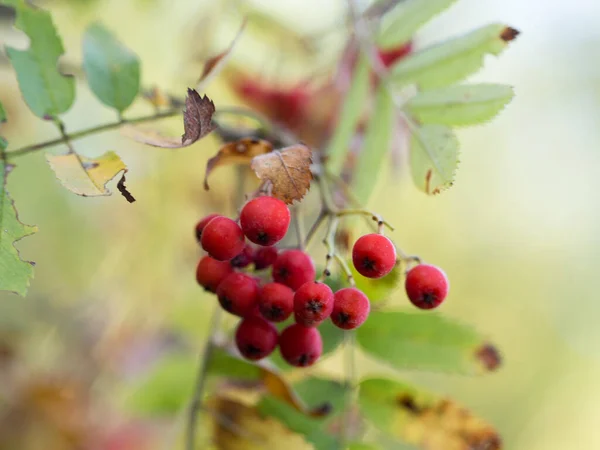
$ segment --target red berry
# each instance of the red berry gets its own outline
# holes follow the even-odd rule
[[[332,311],[334,302],[334,296],[331,288],[327,285],[320,282],[312,281],[302,285],[296,292],[294,296],[294,313],[296,322],[307,327],[316,326],[329,317]]]
[[[386,49],[378,49],[379,58],[385,67],[391,67],[393,64],[409,55],[412,51],[412,43],[410,41],[406,43],[399,46]]]
[[[277,248],[273,247],[260,247],[255,251],[254,258],[255,269],[258,270],[264,269],[272,265],[276,260],[278,256],[278,252]]]
[[[219,285],[216,292],[219,302],[225,310],[235,315],[242,317],[248,316],[254,309],[258,301],[259,288],[256,280],[252,277],[246,274],[240,273],[230,273]]]
[[[196,225],[195,229],[195,233],[197,241],[200,243],[201,241],[202,232],[205,226],[214,218],[219,216],[219,214],[209,214],[198,222]]]
[[[212,258],[222,261],[229,260],[238,255],[244,249],[244,235],[240,227],[232,220],[228,218],[220,216],[212,219],[204,228],[202,232],[201,243],[204,250],[208,252]]]
[[[249,245],[245,245],[241,253],[236,256],[230,260],[230,265],[234,267],[241,268],[246,267],[252,263],[254,259],[254,249]]]
[[[291,288],[279,283],[268,283],[263,286],[259,295],[259,306],[262,316],[268,320],[274,322],[280,322],[285,320],[292,314],[294,303],[294,293]]]
[[[351,287],[338,290],[334,295],[334,303],[333,310],[331,314],[331,321],[339,328],[348,330],[357,328],[365,322],[370,312],[370,303],[368,298],[363,292],[356,288]]]
[[[369,278],[380,278],[388,274],[394,268],[396,261],[396,252],[393,243],[386,237],[380,234],[368,234],[359,238],[354,245],[352,253],[353,263],[357,271],[362,275]]]
[[[284,284],[295,290],[304,284],[315,279],[316,273],[315,267],[311,257],[301,250],[288,250],[279,255],[277,259],[273,265],[272,274],[274,281]]]
[[[312,365],[322,354],[323,346],[321,335],[317,328],[313,327],[305,327],[299,324],[293,324],[284,329],[279,338],[279,342],[280,352],[285,361],[294,366],[303,367]]]
[[[278,337],[277,329],[271,324],[262,318],[258,317],[250,317],[242,320],[238,326],[235,335],[235,340],[237,348],[244,357],[251,360],[259,360],[269,355],[277,347]]]
[[[233,270],[231,266],[228,262],[215,260],[209,256],[205,256],[199,261],[196,272],[196,278],[198,283],[205,288],[205,290],[212,292],[216,292],[217,289],[222,280],[232,273]]]
[[[275,244],[281,240],[287,232],[290,222],[290,211],[284,202],[276,198],[267,196],[263,196],[254,199],[247,203],[243,208],[240,215],[240,224],[243,231],[247,238],[254,243],[263,246],[270,246]]]
[[[449,283],[446,274],[439,268],[435,266],[426,264],[419,264],[407,272],[405,283],[405,288],[408,296],[412,304],[421,309],[431,309],[435,308],[441,304],[447,296],[449,288]]]

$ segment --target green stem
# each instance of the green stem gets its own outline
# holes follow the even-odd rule
[[[355,336],[354,331],[344,331],[344,362],[345,380],[346,396],[345,409],[343,413],[340,437],[341,444],[340,447],[343,450],[345,449],[350,439],[351,424],[352,416],[352,406],[354,403],[357,384],[356,379],[355,346]]]
[[[380,233],[383,225],[387,226],[391,231],[394,231],[394,227],[388,222],[383,219],[380,215],[367,210],[361,209],[344,209],[336,212],[337,217],[338,216],[355,215],[359,215],[370,216],[373,220],[377,222],[377,224],[380,228]]]

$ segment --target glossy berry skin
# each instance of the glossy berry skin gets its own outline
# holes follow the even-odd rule
[[[242,273],[234,273],[227,276],[219,285],[216,292],[219,302],[224,309],[232,314],[242,317],[246,317],[252,313],[256,306],[258,301],[259,289],[257,280],[250,276]]]
[[[278,342],[278,336],[277,329],[271,324],[262,318],[258,317],[249,317],[242,320],[236,329],[235,338],[236,345],[241,354],[247,359],[252,360],[259,360],[271,354],[276,347]]]
[[[273,280],[286,285],[295,290],[299,288],[304,284],[315,279],[316,272],[313,260],[308,254],[300,250],[287,250],[279,255],[273,266],[272,271]]]
[[[336,326],[342,329],[348,330],[357,328],[365,322],[368,317],[370,310],[370,303],[368,297],[361,291],[354,287],[339,289],[334,295],[334,301],[333,310],[331,314],[331,320]]]
[[[206,290],[214,293],[223,279],[233,272],[231,265],[225,261],[219,261],[209,256],[204,256],[198,263],[196,271],[196,281]]]
[[[220,216],[216,217],[209,221],[202,231],[201,244],[203,248],[209,255],[215,259],[222,261],[230,260],[239,254],[244,248],[245,242],[243,233],[240,227],[232,220],[228,218]]]
[[[297,290],[294,296],[294,315],[296,323],[302,324],[307,327],[317,326],[331,315],[333,309],[334,297],[332,290],[329,286],[321,282],[312,281],[304,284]]]
[[[427,264],[419,264],[407,272],[405,283],[405,288],[408,296],[412,304],[418,308],[427,310],[435,308],[441,304],[447,296],[449,289],[449,283],[446,274],[439,268],[435,266]]]
[[[393,244],[390,239],[380,234],[368,234],[359,238],[354,245],[352,252],[353,264],[357,271],[362,275],[369,278],[380,278],[388,274],[394,268],[396,261],[396,252]]]
[[[260,247],[255,251],[254,256],[254,262],[256,270],[261,270],[269,267],[277,260],[278,254],[278,250],[274,247]]]
[[[195,227],[195,235],[198,242],[199,244],[201,241],[202,232],[205,226],[214,218],[219,216],[219,214],[209,214],[198,222]]]
[[[246,236],[251,242],[263,246],[271,246],[283,239],[289,227],[291,217],[290,212],[286,204],[282,201],[276,198],[268,196],[263,196],[254,199],[244,205],[240,215],[240,224],[243,231]]]
[[[272,322],[280,322],[285,320],[292,314],[294,303],[294,293],[291,288],[280,283],[274,283],[276,282],[266,284],[261,288],[259,296],[259,308],[262,316],[266,319]]]
[[[242,268],[246,267],[251,264],[254,260],[254,249],[249,245],[245,245],[241,253],[240,253],[230,260],[230,265],[237,268]]]
[[[323,345],[321,335],[317,328],[313,327],[305,327],[299,324],[293,324],[284,329],[279,338],[279,344],[280,352],[285,361],[293,366],[300,367],[305,367],[310,366],[316,362],[321,355],[323,350]]]

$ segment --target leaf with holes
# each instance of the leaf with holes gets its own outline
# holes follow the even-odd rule
[[[215,112],[215,107],[213,102],[206,95],[202,97],[194,89],[188,89],[188,94],[186,98],[186,106],[184,112],[184,135],[179,139],[172,137],[165,136],[154,130],[144,129],[130,125],[121,127],[122,134],[138,142],[156,147],[165,148],[182,148],[191,145],[204,137],[216,129],[216,125],[212,121],[212,117]]]
[[[384,48],[395,47],[403,44],[409,41],[419,29],[420,27],[452,5],[457,0],[405,0],[398,2],[396,6],[384,15],[376,41],[378,46]]]
[[[425,124],[438,124],[452,126],[466,126],[484,123],[490,120],[495,116],[511,101],[514,95],[512,87],[498,84],[473,84],[452,86],[421,92],[407,102],[406,109],[418,122]]]
[[[6,47],[7,54],[16,72],[21,92],[27,104],[34,114],[41,118],[54,117],[67,111],[71,106],[75,97],[75,81],[73,77],[61,74],[58,69],[58,60],[64,52],[63,44],[55,28],[49,13],[22,0],[4,0],[3,3],[13,7],[16,13],[15,27],[26,33],[30,41],[28,50],[22,50]]]
[[[121,172],[127,172],[126,166],[117,154],[111,151],[97,158],[88,158],[74,153],[70,153],[62,155],[54,155],[48,154],[46,157],[49,164],[64,187],[77,195],[89,197],[94,196],[107,196],[112,194],[106,187],[106,184]]]
[[[483,66],[486,55],[498,55],[505,49],[509,42],[516,38],[520,32],[503,24],[492,24],[475,30],[465,35],[454,38],[411,55],[401,60],[391,68],[391,77],[394,84],[401,85],[416,84],[421,90],[425,90],[450,85],[462,80],[480,70]]]
[[[38,227],[25,225],[20,222],[12,199],[7,189],[7,177],[15,167],[5,162],[4,158],[0,158],[0,171],[2,178],[0,189],[0,289],[14,292],[22,296],[26,294],[30,281],[33,276],[33,262],[23,261],[14,245],[17,241],[36,232]],[[0,153],[3,153],[6,146],[6,140],[0,136]],[[6,117],[2,106],[0,103],[0,123],[4,122]]]
[[[500,364],[500,356],[497,349],[486,341],[484,337],[471,328],[435,313],[412,313],[396,311],[392,312],[372,312],[368,319],[357,331],[357,340],[362,349],[372,356],[397,369],[415,369],[470,374],[476,374],[495,370]]]
[[[415,386],[392,380],[381,378],[371,378],[361,382],[359,388],[359,403],[361,412],[370,423],[380,430],[396,438],[407,442],[422,450],[501,450],[502,444],[499,435],[492,426],[453,401],[442,397]]]
[[[259,178],[265,181],[267,180],[272,183],[272,195],[289,204],[296,200],[301,200],[309,189],[312,178],[311,166],[312,162],[312,153],[309,147],[302,144],[292,146],[263,155],[252,158],[251,167]]]
[[[204,183],[204,188],[209,191],[208,179],[209,175],[216,167],[224,165],[239,164],[249,165],[254,157],[269,153],[273,150],[272,144],[265,140],[250,138],[246,138],[233,142],[229,142],[222,146],[216,155],[207,161]]]
[[[428,194],[437,194],[451,186],[454,180],[455,173],[458,166],[459,143],[457,137],[451,129],[442,125],[423,125],[425,126],[413,128],[410,143],[410,165],[412,177],[415,184],[419,189]]]
[[[99,24],[93,24],[86,30],[83,40],[83,66],[89,86],[101,102],[121,112],[128,108],[137,96],[140,88],[140,64],[137,56],[114,37],[106,28]]]

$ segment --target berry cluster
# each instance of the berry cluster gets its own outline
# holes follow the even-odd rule
[[[201,258],[196,269],[196,280],[206,290],[216,294],[219,303],[225,311],[242,318],[235,333],[236,346],[242,355],[249,360],[258,360],[270,355],[278,346],[283,359],[293,366],[310,366],[321,356],[323,345],[318,326],[329,318],[335,326],[345,330],[355,329],[365,322],[370,312],[370,301],[362,291],[353,286],[341,289],[334,293],[328,285],[316,279],[315,265],[309,254],[298,249],[279,250],[274,246],[286,236],[290,223],[290,212],[286,204],[280,200],[269,196],[260,196],[243,205],[238,222],[214,213],[199,221],[195,228],[196,238],[208,255]],[[388,274],[397,264],[396,249],[391,240],[382,234],[374,233],[359,237],[352,250],[352,261],[357,271],[365,277],[380,278]],[[435,308],[443,301],[448,291],[447,277],[439,268],[419,263],[407,273],[406,286],[408,297],[414,305],[422,309]],[[274,323],[282,322],[293,316],[294,323],[279,333]]]

